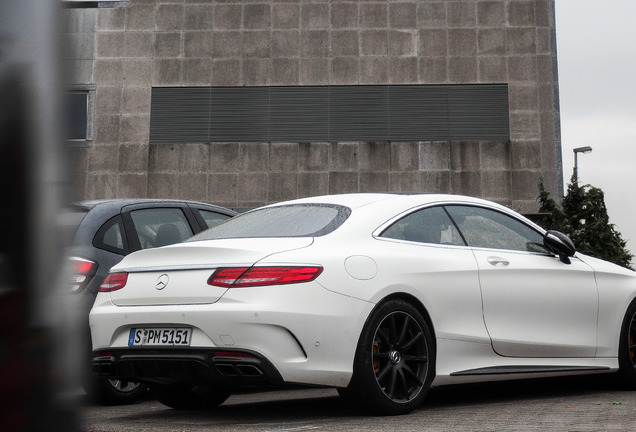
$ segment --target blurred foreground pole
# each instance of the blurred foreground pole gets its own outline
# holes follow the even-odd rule
[[[61,2],[57,0],[0,0],[0,185],[2,209],[0,244],[0,431],[78,431],[73,408],[65,403],[58,391],[61,387],[65,360],[60,357],[60,327],[64,314],[60,307],[60,273],[63,263],[63,246],[56,219],[68,195],[65,162],[63,87],[61,63]]]

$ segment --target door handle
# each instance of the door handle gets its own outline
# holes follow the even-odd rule
[[[504,258],[493,256],[491,256],[487,258],[488,263],[494,266],[500,265],[507,266],[509,265],[509,261]]]

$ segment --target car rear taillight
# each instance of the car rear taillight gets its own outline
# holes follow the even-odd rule
[[[99,288],[99,292],[110,292],[118,290],[123,288],[126,284],[128,276],[128,273],[123,272],[121,273],[109,273],[102,283]]]
[[[257,267],[219,268],[212,274],[208,280],[209,285],[229,288],[252,287],[309,282],[317,278],[324,268],[317,266],[313,267],[291,266],[277,266],[275,267]]]
[[[77,257],[69,257],[70,266],[71,291],[74,293],[78,293],[84,290],[96,273],[98,266],[96,262]]]

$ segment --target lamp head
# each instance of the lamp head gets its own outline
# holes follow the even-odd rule
[[[593,152],[592,151],[592,147],[588,146],[584,146],[586,147],[581,147],[575,148],[573,149],[574,153],[585,153],[585,154]]]

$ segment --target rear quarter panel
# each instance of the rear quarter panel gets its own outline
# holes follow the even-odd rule
[[[344,240],[334,243],[332,238],[316,238],[312,247],[288,253],[277,254],[267,259],[284,261],[298,261],[323,265],[324,270],[317,280],[327,290],[375,304],[392,295],[404,293],[416,298],[427,311],[432,321],[436,337],[483,343],[491,343],[483,322],[481,295],[477,273],[477,266],[472,252],[467,248],[436,245],[429,245],[385,239],[377,239],[370,236],[363,241],[349,242]],[[363,278],[355,277],[345,263],[349,257],[368,257],[375,263],[376,273]],[[358,329],[360,333],[367,316],[358,319]]]

